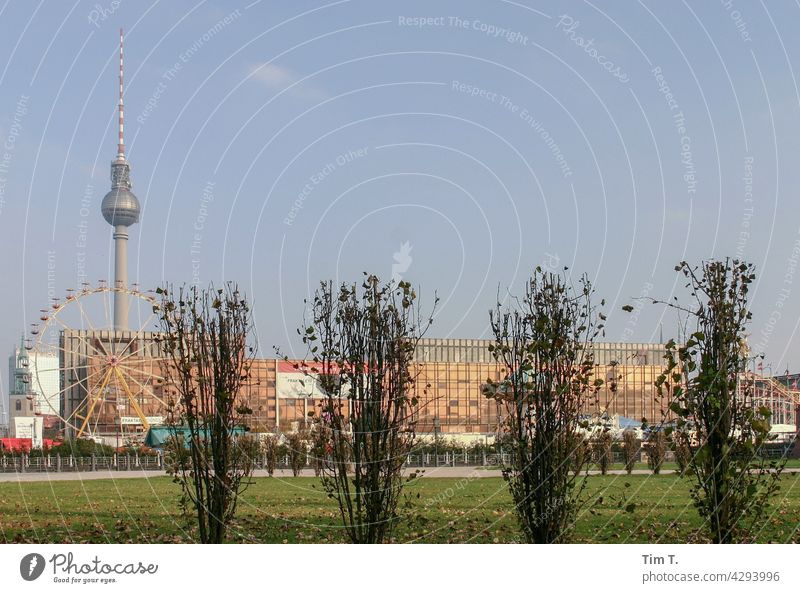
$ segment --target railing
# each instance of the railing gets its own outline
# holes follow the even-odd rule
[[[95,456],[85,457],[50,455],[32,457],[26,454],[9,456],[0,456],[0,473],[58,473],[104,471],[164,471],[165,463],[163,455],[147,456],[117,454],[110,456]],[[408,454],[405,465],[410,468],[460,467],[499,467],[511,465],[513,458],[509,453],[463,453],[447,452],[442,454],[428,453]],[[769,458],[779,458],[787,455],[792,447],[781,446],[764,447],[762,455]],[[289,455],[281,455],[276,461],[276,469],[291,469]],[[267,458],[260,457],[253,460],[255,470],[267,470]],[[612,452],[612,463],[619,465],[624,461],[621,452]],[[309,454],[305,461],[304,468],[314,468],[316,464]],[[669,450],[666,454],[666,461],[674,461],[674,453]],[[646,461],[643,455],[638,461]]]
[[[154,456],[123,455],[81,457],[55,455],[35,456],[23,455],[0,456],[0,473],[18,472],[47,473],[105,471],[156,471],[164,469],[164,459],[162,455]],[[509,465],[512,461],[512,455],[507,453],[465,453],[447,452],[438,454],[432,453],[417,453],[408,455],[405,464],[409,468],[444,467],[496,467]],[[291,463],[288,455],[281,455],[276,461],[276,469],[291,469]],[[253,460],[255,470],[266,470],[267,460],[262,457]],[[313,468],[315,464],[310,454],[305,461],[304,468]],[[616,464],[622,461],[622,455],[615,451],[613,460]]]
[[[0,473],[51,473],[109,471],[155,471],[164,469],[164,459],[162,455],[156,456],[121,455],[83,457],[54,455],[34,456],[24,454],[11,456],[0,456]],[[489,467],[509,464],[512,458],[510,454],[473,454],[448,452],[440,454],[429,453],[408,455],[406,462],[406,467],[431,467],[484,466]],[[282,455],[277,460],[276,469],[291,469],[289,455]],[[260,457],[254,460],[255,470],[264,470],[268,466],[265,458]],[[312,457],[308,456],[304,463],[304,468],[313,468],[315,464]]]
[[[433,454],[429,453],[421,454],[412,454],[407,457],[406,465],[409,467],[445,467],[449,466],[453,467],[460,466],[497,466],[511,464],[511,454],[505,454],[490,453],[482,454],[474,454],[449,452],[442,454]]]
[[[512,458],[510,454],[480,454],[452,453],[451,452],[438,454],[431,453],[413,454],[407,455],[405,466],[414,468],[425,467],[449,467],[468,466],[472,467],[483,466],[497,466],[509,464]],[[291,465],[288,455],[281,455],[277,460],[276,469],[290,469]],[[259,459],[255,461],[255,469],[266,469],[266,460]],[[313,468],[315,464],[312,457],[308,456],[304,467]]]
[[[0,473],[52,473],[102,471],[152,471],[163,470],[164,466],[162,455],[154,456],[124,455],[79,457],[75,456],[48,455],[32,457],[26,454],[10,456],[0,456]]]

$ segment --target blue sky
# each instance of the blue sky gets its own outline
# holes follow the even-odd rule
[[[673,268],[677,261],[740,255],[757,266],[751,343],[766,354],[773,370],[800,370],[800,350],[796,337],[800,309],[798,173],[800,39],[792,33],[800,8],[789,3],[701,2],[564,3],[484,1],[195,2],[4,2],[0,7],[0,138],[11,147],[0,151],[0,227],[4,248],[0,269],[6,288],[0,297],[0,335],[10,347],[54,293],[61,296],[85,274],[92,283],[111,276],[111,232],[98,207],[109,186],[108,166],[115,153],[117,29],[126,28],[126,138],[134,188],[144,208],[141,223],[131,228],[130,277],[146,288],[169,282],[236,280],[253,297],[261,349],[270,356],[273,344],[290,347],[307,297],[321,278],[358,279],[362,271],[413,281],[430,304],[434,290],[443,298],[431,336],[486,337],[487,311],[502,288],[517,292],[532,266],[555,262],[590,276],[610,315],[607,340],[651,341],[675,335],[676,318],[649,304],[633,321],[620,307],[641,295],[663,298],[685,294]]]

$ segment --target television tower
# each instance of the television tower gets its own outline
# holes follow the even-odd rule
[[[111,189],[102,200],[101,209],[105,220],[114,227],[115,258],[114,287],[120,289],[127,289],[127,257],[128,227],[138,222],[141,210],[139,202],[131,190],[130,167],[126,159],[124,141],[124,112],[123,89],[124,73],[123,50],[123,32],[120,28],[119,65],[119,100],[118,107],[119,131],[117,155],[111,164]],[[114,295],[114,308],[113,323],[115,331],[128,330],[128,306],[127,294],[123,291],[116,291]]]

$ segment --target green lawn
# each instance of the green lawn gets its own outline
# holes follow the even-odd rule
[[[129,543],[194,542],[193,532],[178,510],[178,488],[167,477],[148,480],[139,479],[15,483],[0,483],[0,540],[7,542],[59,543],[64,542]],[[587,501],[576,526],[574,542],[644,542],[681,543],[697,540],[698,519],[688,497],[688,481],[666,476],[592,476],[587,486]],[[462,479],[424,478],[407,487],[409,502],[402,510],[406,519],[396,534],[396,542],[452,542],[507,543],[519,541],[519,532],[504,482],[498,478]],[[318,480],[313,478],[258,478],[244,496],[230,540],[237,542],[343,542],[336,505],[320,492]],[[800,474],[787,474],[782,481],[782,488],[757,540],[764,542],[800,542]],[[637,505],[631,514],[618,508],[621,501]]]

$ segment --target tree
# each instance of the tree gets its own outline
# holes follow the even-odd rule
[[[571,443],[566,446],[571,450],[570,462],[572,471],[576,476],[583,471],[588,471],[591,461],[591,454],[589,442],[583,434],[579,433],[574,433]]]
[[[305,466],[308,453],[307,444],[307,440],[301,432],[297,431],[288,435],[286,440],[286,444],[288,451],[289,464],[294,477],[298,477],[301,471]]]
[[[594,459],[602,475],[607,475],[612,462],[612,448],[613,440],[609,431],[604,430],[594,439],[593,446]]]
[[[332,282],[322,283],[315,294],[311,308],[311,323],[301,331],[308,348],[308,359],[305,365],[306,380],[317,381],[324,395],[316,428],[324,432],[329,453],[323,461],[321,471],[323,488],[338,504],[346,534],[352,543],[380,543],[391,538],[398,517],[396,512],[403,485],[402,467],[414,443],[418,401],[413,392],[416,376],[412,365],[413,355],[418,342],[432,321],[432,316],[423,319],[419,312],[416,293],[408,282],[381,284],[376,276],[368,275],[360,286],[343,284],[335,290]]]
[[[645,449],[648,456],[648,465],[652,472],[657,475],[660,474],[665,458],[667,447],[667,438],[664,431],[660,430],[651,433],[645,445]]]
[[[328,440],[328,432],[320,425],[319,418],[312,425],[307,437],[311,462],[316,477],[321,477],[330,444]]]
[[[168,402],[168,421],[172,431],[173,448],[179,453],[174,456],[173,474],[182,489],[185,508],[194,508],[201,543],[220,543],[224,541],[227,527],[234,516],[240,495],[250,483],[256,452],[250,440],[244,437],[247,416],[252,412],[242,404],[242,388],[248,380],[255,349],[247,344],[253,327],[249,305],[234,284],[227,283],[223,289],[181,288],[176,296],[170,288],[158,289],[162,303],[156,307],[163,332],[159,340],[168,363],[163,365],[168,383],[174,387],[179,399]]]
[[[690,436],[683,431],[673,431],[671,436],[672,446],[678,468],[679,474],[682,478],[689,467],[691,460],[692,453],[690,445]]]
[[[622,448],[624,459],[625,469],[627,474],[631,474],[635,466],[639,453],[640,447],[640,443],[636,435],[635,431],[628,429],[623,432],[623,439]]]
[[[262,450],[264,457],[264,464],[269,477],[273,476],[277,465],[278,455],[278,449],[279,445],[277,437],[273,435],[267,435],[264,439],[262,445]]]
[[[667,344],[665,370],[656,383],[660,391],[670,398],[669,410],[676,416],[676,431],[693,434],[697,448],[690,460],[687,473],[695,478],[690,494],[713,543],[728,543],[749,541],[760,526],[771,498],[776,492],[785,460],[775,461],[760,454],[770,430],[770,411],[756,402],[753,377],[747,373],[749,359],[746,343],[746,329],[751,319],[748,303],[749,286],[756,277],[752,265],[735,260],[708,261],[695,268],[682,261],[675,269],[685,277],[692,304],[687,307],[675,303],[669,304],[686,316],[686,338],[683,346],[671,341]]]
[[[516,308],[511,309],[500,304],[489,314],[494,343],[490,348],[496,360],[505,367],[506,378],[500,382],[488,381],[484,388],[484,395],[503,404],[505,409],[504,428],[511,442],[512,462],[502,471],[510,490],[525,539],[530,543],[552,543],[566,541],[576,518],[578,500],[586,480],[578,480],[579,471],[571,471],[580,456],[573,454],[580,441],[575,435],[587,425],[581,422],[581,413],[603,382],[593,377],[594,360],[593,341],[602,331],[602,315],[598,315],[592,303],[593,289],[585,277],[581,278],[579,288],[575,289],[562,275],[543,271],[538,266],[526,284],[524,296],[516,301]]]

